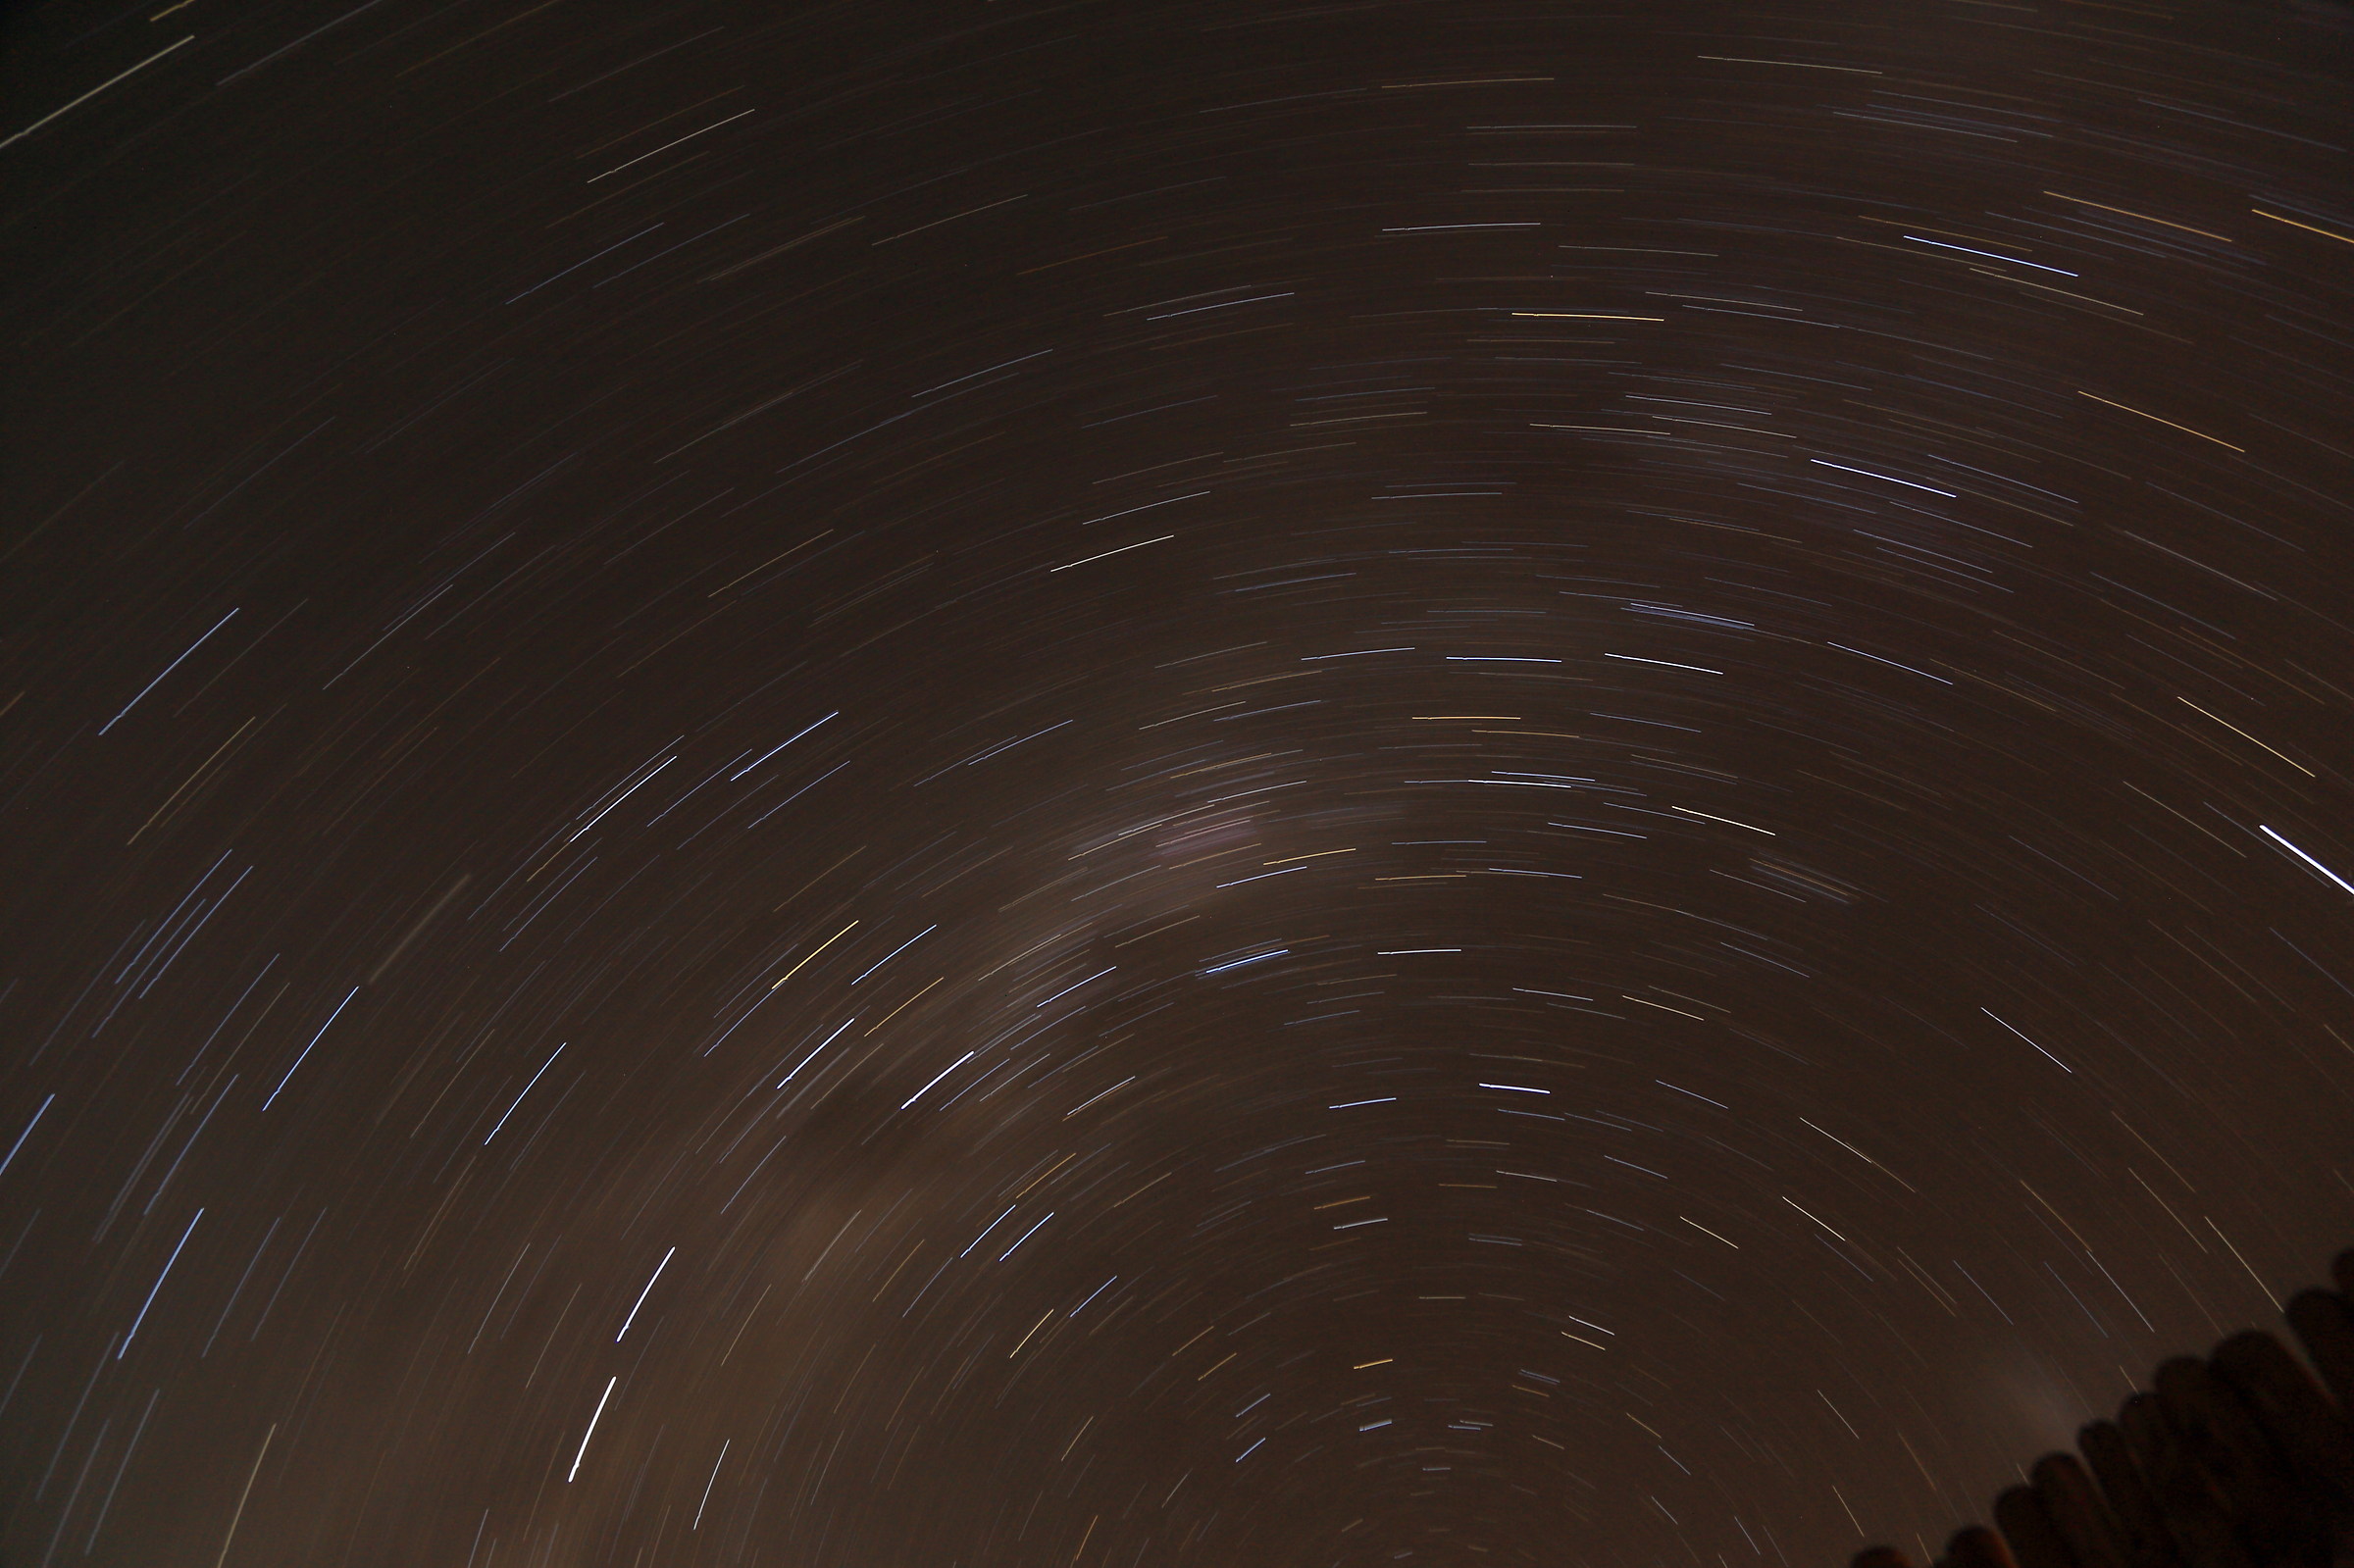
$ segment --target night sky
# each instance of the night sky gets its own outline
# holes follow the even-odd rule
[[[588,0],[114,0],[18,8],[0,96],[7,483],[0,587],[0,1554],[12,1565],[1468,1565],[1825,1568],[1871,1540],[1922,1553],[2171,1355],[2262,1323],[2354,1233],[2354,29],[2325,3],[1413,0],[625,5]]]

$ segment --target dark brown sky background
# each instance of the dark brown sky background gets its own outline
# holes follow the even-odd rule
[[[0,646],[0,1550],[11,1565],[1474,1565],[1822,1568],[1871,1538],[1922,1550],[2169,1355],[2261,1322],[2354,1231],[2354,92],[2342,6],[2076,1],[820,5],[155,1],[18,7],[7,25],[0,213],[8,396]]]

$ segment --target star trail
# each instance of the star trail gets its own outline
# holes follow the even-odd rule
[[[2173,1355],[2276,1316],[2354,1228],[2354,20],[2328,0],[1168,0],[833,5],[56,0],[6,20],[0,194],[8,403],[0,600],[0,1552],[13,1564],[1035,1565],[1560,1563],[1578,1568],[1822,1568],[1876,1541],[1919,1554]]]

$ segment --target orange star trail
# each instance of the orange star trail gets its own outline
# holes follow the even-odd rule
[[[843,5],[708,0],[26,0],[0,33],[0,1557],[14,1568],[1830,1568],[1874,1543],[1919,1555],[2175,1356],[2262,1324],[2354,1235],[2354,19],[2341,0],[941,0]]]

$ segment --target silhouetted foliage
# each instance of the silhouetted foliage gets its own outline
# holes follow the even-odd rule
[[[2321,1381],[2271,1334],[2251,1330],[2223,1340],[2208,1357],[2175,1357],[2157,1368],[2151,1391],[2124,1399],[2115,1421],[2093,1421],[2079,1432],[2080,1456],[2059,1451],[2035,1462],[2028,1485],[2007,1489],[1993,1503],[1996,1531],[1972,1524],[1954,1533],[1934,1568],[2354,1568],[2354,1248],[2333,1260],[2333,1290],[2305,1290],[2288,1304],[2283,1315]],[[1896,1547],[1874,1546],[1855,1555],[1849,1568],[1914,1568]]]

